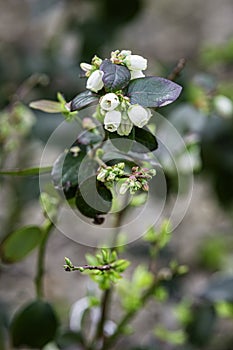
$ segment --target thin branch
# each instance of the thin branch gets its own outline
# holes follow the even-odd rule
[[[65,272],[66,271],[70,272],[73,271],[78,271],[83,272],[85,270],[93,270],[106,271],[110,271],[108,270],[115,268],[111,265],[113,264],[107,264],[105,265],[96,266],[90,265],[82,265],[78,266],[68,265],[64,265]]]
[[[180,58],[176,65],[172,71],[168,76],[167,79],[174,81],[179,76],[181,72],[184,68],[186,63],[186,59],[184,58]]]
[[[101,305],[102,305],[101,309],[101,313],[97,329],[96,334],[96,339],[103,339],[103,345],[105,341],[104,328],[105,322],[107,318],[108,308],[109,310],[110,299],[112,291],[111,287],[110,289],[108,289],[103,293],[102,298]]]
[[[43,298],[44,294],[44,288],[43,281],[44,283],[44,278],[45,266],[44,268],[45,262],[45,255],[47,243],[54,225],[51,221],[46,220],[43,226],[44,234],[44,235],[39,247],[37,263],[37,271],[35,279],[36,294],[38,299],[39,299]]]

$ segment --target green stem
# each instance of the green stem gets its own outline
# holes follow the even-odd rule
[[[110,301],[112,288],[111,288],[109,289],[108,289],[103,293],[101,305],[102,305],[101,311],[101,315],[98,326],[97,330],[97,334],[96,338],[103,338],[104,340],[104,324],[106,320],[107,313],[109,308]]]
[[[95,340],[98,344],[98,340],[102,340],[102,350],[107,348],[105,348],[105,346],[107,339],[105,336],[104,331],[104,325],[107,318],[110,302],[111,304],[111,298],[113,290],[113,286],[112,288],[105,290],[102,296],[101,307],[101,313],[99,321],[96,332]],[[123,207],[125,208],[117,213],[116,213],[113,227],[116,229],[112,244],[113,248],[110,249],[113,250],[114,246],[115,245],[117,240],[117,236],[120,230],[119,229],[120,226],[125,213],[127,209],[127,208]]]
[[[45,255],[47,243],[51,233],[54,225],[51,221],[47,220],[43,224],[42,228],[43,232],[43,237],[39,247],[38,253],[37,266],[37,271],[36,275],[35,280],[36,295],[38,299],[42,299],[44,295],[44,277],[45,267],[44,269],[45,261]]]

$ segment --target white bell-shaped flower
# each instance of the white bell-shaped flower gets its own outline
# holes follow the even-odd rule
[[[86,86],[86,88],[92,91],[97,92],[103,88],[104,84],[102,80],[102,79],[104,72],[103,72],[99,70],[95,70],[90,76],[87,81]]]
[[[121,136],[128,136],[130,133],[133,127],[133,124],[129,118],[127,113],[124,111],[122,114],[121,122],[119,128],[118,126],[117,133]]]
[[[118,106],[120,102],[118,96],[114,93],[107,93],[107,94],[103,96],[100,100],[100,105],[103,110],[107,111],[111,111],[118,107]]]
[[[151,111],[149,108],[145,108],[140,105],[136,104],[135,105],[131,105],[128,109],[128,114],[129,118],[134,125],[140,128],[147,124],[152,115]]]
[[[105,129],[111,132],[113,132],[117,130],[121,122],[121,112],[114,110],[112,111],[108,111],[105,116],[104,121],[104,125]]]
[[[140,70],[135,70],[130,72],[131,74],[131,80],[139,78],[145,77],[145,74]]]
[[[125,58],[124,62],[129,69],[134,71],[135,70],[145,70],[147,67],[147,59],[146,59],[139,55],[129,55]]]

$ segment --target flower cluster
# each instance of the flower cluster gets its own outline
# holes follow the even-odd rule
[[[103,182],[107,187],[111,188],[115,182],[123,179],[125,180],[120,189],[120,194],[124,195],[129,188],[130,193],[133,194],[140,189],[144,191],[148,191],[149,187],[148,182],[156,173],[155,169],[141,168],[137,166],[133,167],[130,174],[124,171],[125,167],[125,163],[121,162],[112,166],[100,167],[97,174],[97,180]]]
[[[148,191],[149,189],[148,181],[154,176],[156,175],[156,170],[154,169],[150,169],[150,170],[146,168],[133,167],[132,169],[132,173],[128,178],[121,186],[120,190],[120,194],[124,194],[129,188],[130,194],[135,194],[135,192],[139,190]]]
[[[123,89],[119,89],[118,91],[110,92],[103,94],[100,98],[95,117],[102,121],[103,121],[105,129],[111,132],[117,132],[120,136],[129,135],[134,125],[141,128],[147,124],[150,119],[152,114],[150,109],[142,106],[139,104],[131,104],[128,96],[124,96]],[[121,51],[117,50],[113,52],[112,51],[110,61],[114,64],[126,67],[130,74],[129,81],[135,79],[145,77],[143,72],[147,67],[147,60],[141,56],[132,54],[130,50],[123,50]],[[104,80],[103,82],[104,72],[101,68],[102,60],[96,56],[92,60],[92,64],[82,63],[80,65],[85,72],[87,78],[86,88],[91,91],[97,93],[104,88]]]
[[[107,166],[105,167],[101,166],[98,170],[97,176],[97,180],[102,182],[105,183],[106,186],[110,187],[112,186],[114,181],[118,181],[124,174],[125,163],[123,162],[116,164],[113,166]]]

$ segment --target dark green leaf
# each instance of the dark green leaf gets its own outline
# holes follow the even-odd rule
[[[64,194],[66,199],[69,200],[75,197],[77,191],[78,185],[76,186],[70,187],[66,189],[66,187],[63,191]]]
[[[111,143],[119,150],[126,153],[131,149],[135,136],[134,133],[134,129],[132,129],[131,133],[127,136],[121,136],[116,132],[110,132],[106,131],[108,134],[109,139],[111,139]]]
[[[0,175],[5,175],[22,176],[30,176],[43,174],[48,173],[50,173],[52,169],[52,166],[46,166],[48,167],[44,167],[38,168],[40,167],[22,169],[10,170],[2,170],[0,171]]]
[[[89,90],[87,90],[79,94],[73,99],[72,99],[70,107],[71,112],[83,109],[83,108],[88,106],[89,105],[98,101],[99,97],[98,95]]]
[[[216,314],[213,306],[209,304],[202,304],[198,305],[193,305],[192,309],[191,320],[187,323],[186,328],[186,332],[188,336],[188,339],[190,343],[197,346],[198,348],[207,344],[211,338],[213,334],[215,321],[216,321]]]
[[[76,205],[78,209],[84,216],[92,218],[97,218],[101,214],[105,214],[110,211],[112,203],[112,196],[111,191],[106,188],[104,184],[96,180],[96,176],[93,176],[84,181],[79,187],[77,191],[76,198]]]
[[[43,300],[37,300],[32,302],[25,307],[18,311],[15,315],[10,326],[10,330],[12,341],[14,347],[18,347],[27,346],[27,347],[40,349],[44,347],[50,341],[54,340],[57,328],[58,328],[58,321],[54,311],[51,305]]]
[[[87,151],[87,146],[89,146],[99,142],[103,139],[103,135],[93,133],[85,130],[79,135],[77,139],[72,145],[69,150],[67,150],[60,155],[55,162],[53,166],[51,175],[55,186],[58,190],[63,190],[68,199],[73,198],[69,196],[74,193],[79,182],[81,182],[95,173],[97,169],[97,163],[89,157],[86,157]],[[81,172],[79,170],[82,163]]]
[[[26,226],[12,233],[1,243],[0,248],[0,254],[2,261],[9,263],[17,262],[21,260],[31,252],[40,242],[42,237],[42,233],[40,227],[36,226]]]
[[[111,61],[106,59],[102,63],[100,67],[100,70],[104,72],[103,78],[102,79],[104,83],[104,85],[107,91],[109,91],[113,92],[122,89],[127,86],[129,82],[131,77],[130,72],[128,68],[122,65],[112,63]]]
[[[156,138],[146,127],[142,128],[139,128],[135,126],[134,129],[135,141],[132,147],[132,151],[134,152],[141,153],[148,153],[148,152],[156,150],[158,148],[158,144]]]
[[[171,103],[175,101],[179,96],[181,92],[182,87],[175,83],[169,80],[163,78],[150,76],[152,77],[146,77],[132,80],[129,84],[127,94],[130,98],[131,104],[138,104],[145,107],[161,107]]]
[[[83,138],[75,142],[70,149],[62,153],[57,159],[54,164],[51,175],[55,186],[58,190],[63,191],[66,198],[70,199],[74,197],[79,183],[83,182],[86,179],[96,173],[98,165],[94,160],[86,156],[86,147],[78,141],[85,142],[88,140]],[[88,134],[89,142],[91,142],[89,136]],[[100,137],[97,135],[98,139]]]
[[[69,150],[64,152],[57,158],[57,159],[54,164],[53,167],[51,175],[54,183],[54,186],[58,188],[59,189],[65,190],[69,190],[70,187],[73,187],[78,184],[78,178],[80,165],[82,161],[85,156],[85,152],[81,150],[80,151],[77,155],[73,152]]]

